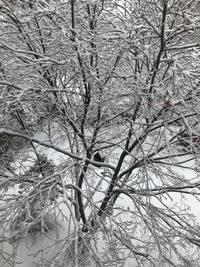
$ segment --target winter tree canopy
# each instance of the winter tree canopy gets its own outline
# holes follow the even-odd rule
[[[200,5],[198,0],[11,0],[0,0],[0,203],[0,266],[29,266],[20,265],[19,246],[28,244],[35,265],[30,266],[145,266],[200,266],[200,217],[195,209],[200,203],[200,125]],[[32,252],[30,242],[34,239],[41,239],[41,246]]]

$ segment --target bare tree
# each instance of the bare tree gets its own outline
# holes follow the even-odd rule
[[[0,85],[0,159],[1,163],[0,176],[1,204],[0,215],[0,240],[2,247],[0,254],[4,263],[13,267],[16,257],[18,241],[37,233],[44,239],[52,233],[56,233],[50,242],[35,252],[38,266],[78,266],[92,264],[96,266],[124,266],[131,262],[132,266],[199,266],[199,256],[200,238],[198,220],[190,209],[190,200],[199,204],[199,156],[200,152],[199,101],[200,46],[199,42],[200,24],[200,6],[197,0],[166,0],[108,1],[104,0],[86,1],[65,0],[12,1],[0,0],[0,44],[1,62]],[[56,244],[60,248],[47,259],[44,253],[50,249],[54,249]],[[60,217],[64,218],[65,230],[59,237]],[[6,241],[13,245],[13,251],[9,255],[4,248]]]

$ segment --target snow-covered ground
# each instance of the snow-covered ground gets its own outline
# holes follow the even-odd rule
[[[56,203],[56,207],[52,207],[49,212],[50,220],[54,227],[49,231],[42,234],[37,232],[27,234],[25,238],[16,241],[11,244],[7,242],[2,243],[2,250],[7,254],[3,255],[0,254],[0,266],[5,267],[14,266],[9,263],[9,254],[14,257],[15,267],[24,267],[47,266],[51,267],[55,266],[55,262],[65,265],[62,266],[79,266],[77,261],[70,265],[70,257],[66,252],[66,248],[73,246],[73,253],[76,253],[77,236],[74,230],[77,226],[73,219],[73,207],[69,201],[59,198]],[[132,200],[124,195],[118,199],[118,206],[127,211],[126,214],[116,209],[112,215],[112,220],[116,222],[120,221],[125,223],[134,219],[129,211],[131,210]],[[174,207],[178,211],[180,206],[183,206],[183,200],[178,193],[169,193],[163,200],[164,204],[169,207]],[[199,203],[196,197],[188,194],[184,199],[192,213],[196,216],[197,220],[200,221]],[[61,161],[68,158],[53,150],[48,148],[44,148],[37,145],[37,148],[47,155],[49,159],[53,160],[56,165]],[[177,173],[187,177],[191,180],[197,180],[198,178],[193,170],[178,168],[174,168]],[[107,245],[105,242],[101,232],[97,233],[97,250],[100,257]],[[105,180],[100,185],[96,194],[92,196],[94,201],[97,205],[104,195],[103,191],[107,184]],[[132,267],[136,266],[136,261],[131,258],[126,250],[120,250],[120,253],[125,253],[120,256],[127,257],[124,267]],[[49,142],[49,136],[43,132],[36,133],[35,137],[44,142]],[[57,140],[57,131],[56,126],[53,129],[51,139]],[[139,224],[135,229],[136,235],[141,236],[141,229]],[[101,266],[106,266],[106,264],[101,265],[95,264],[95,260],[91,260],[90,267]],[[162,203],[155,198],[155,202],[153,204],[158,207],[162,207]],[[34,159],[34,155],[28,154],[30,155],[24,155],[23,161],[29,157]],[[66,149],[68,148],[68,144],[63,142],[58,144],[58,146],[62,145]],[[27,160],[27,168],[30,167],[33,162]],[[109,226],[109,231],[112,230],[113,221]],[[192,167],[193,161],[187,163],[187,165]],[[97,174],[103,171],[100,169],[96,169]],[[117,155],[118,151],[116,150],[113,152]],[[160,267],[166,267],[161,263]],[[113,233],[110,232],[111,238]],[[118,266],[121,266],[120,261]],[[18,163],[16,162],[16,168]],[[115,225],[113,225],[114,230]]]

